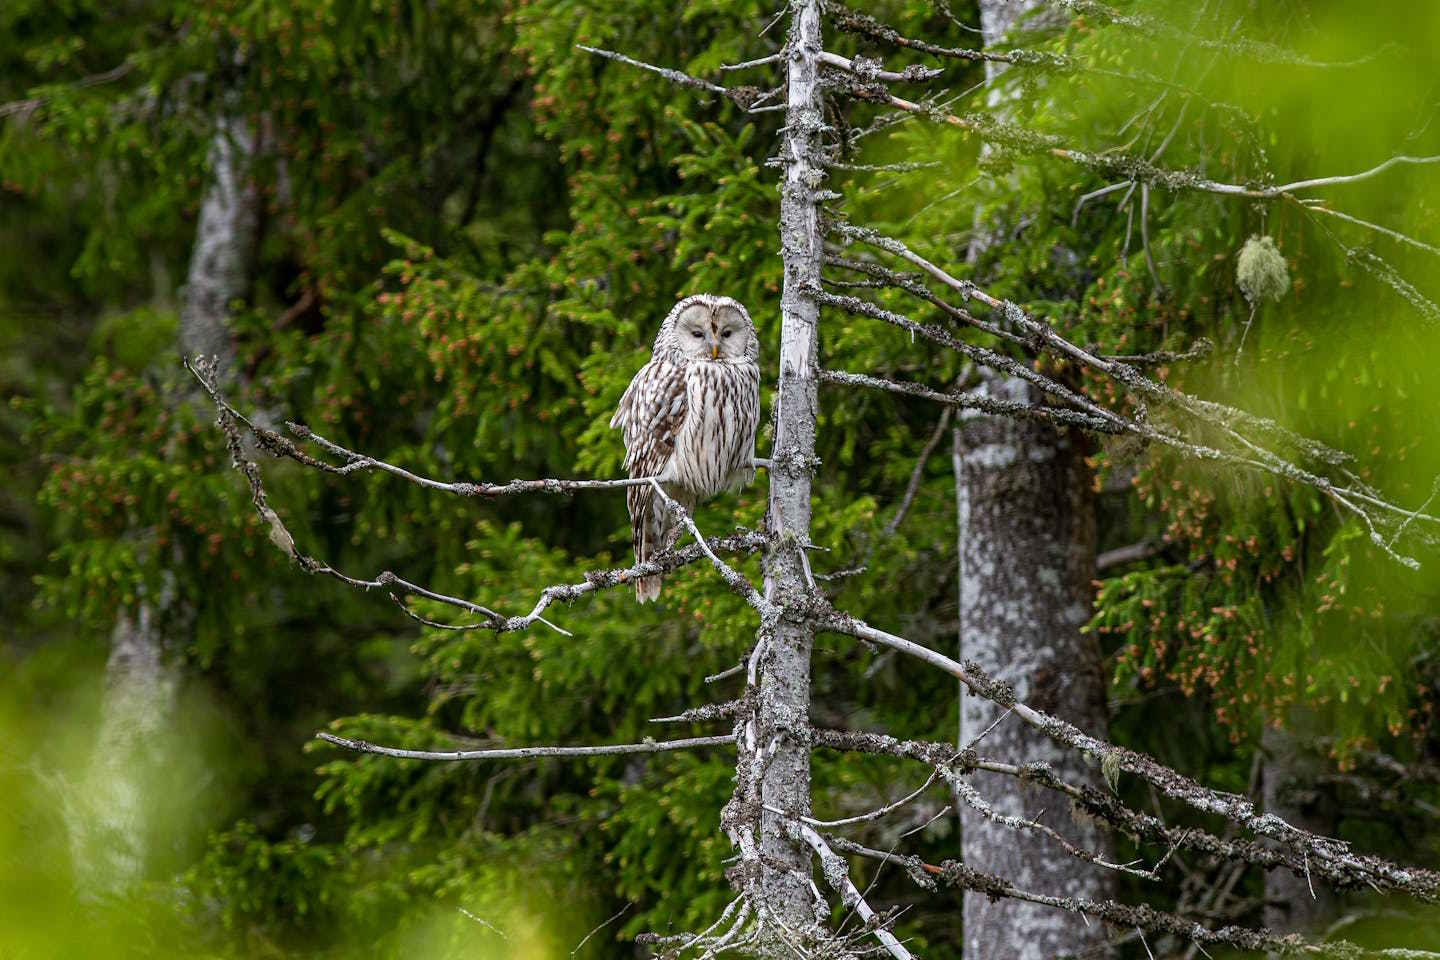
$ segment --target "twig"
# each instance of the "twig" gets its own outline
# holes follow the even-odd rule
[[[1392,157],[1365,171],[1356,174],[1315,178],[1296,181],[1269,188],[1265,191],[1266,195],[1273,196],[1321,186],[1355,183],[1369,179],[1399,164],[1426,165],[1440,163],[1440,156],[1417,157],[1405,155]]]
[[[721,64],[718,69],[723,72],[736,71],[748,69],[766,65],[777,62],[781,59],[781,53],[775,53],[763,57],[736,64]]]
[[[680,86],[728,96],[732,96],[730,90],[715,83],[691,76],[680,71],[643,62],[619,53],[576,43],[577,49],[630,66],[656,73],[668,81]]]
[[[922,795],[934,782],[941,773],[937,767],[921,786],[901,799],[861,815],[829,821],[825,821],[807,817],[800,817],[802,821],[811,826],[828,828],[842,826],[879,819]],[[783,811],[773,810],[775,812],[783,815]]]
[[[707,684],[711,684],[738,674],[745,672],[747,666],[746,661],[742,659],[739,663],[729,668],[703,678],[703,682]]]
[[[343,466],[336,466],[314,459],[301,459],[288,449],[273,450],[268,443],[261,442],[267,451],[340,476],[361,471],[377,470],[391,474],[423,488],[460,496],[490,498],[529,493],[565,494],[590,490],[609,490],[648,485],[649,477],[610,479],[517,479],[502,483],[474,482],[465,481],[449,482],[434,480],[370,456],[356,452],[316,434],[303,424],[287,421],[287,428],[302,440],[312,442],[333,455],[345,457],[347,461]],[[271,442],[276,435],[261,437],[269,431],[247,422],[259,440]]]
[[[884,528],[883,534],[886,538],[893,536],[908,512],[917,494],[922,481],[925,468],[942,435],[948,426],[953,410],[948,404],[943,411],[932,434],[917,459],[899,507],[894,515]]]
[[[1084,205],[1090,201],[1102,197],[1131,185],[1129,181],[1122,181],[1084,194],[1078,198],[1072,214],[1072,227],[1077,226],[1079,215]]]
[[[574,957],[593,936],[606,926],[618,919],[634,906],[633,902],[629,902],[616,913],[608,919],[590,931],[577,945],[571,952],[569,956]]]
[[[696,543],[729,587],[748,602],[750,606],[763,616],[768,617],[774,615],[774,606],[744,577],[719,558],[711,549],[687,510],[667,493],[656,479],[650,477],[649,482],[652,489],[678,517],[694,538]]]
[[[971,752],[978,746],[980,742],[992,732],[1006,719],[1013,713],[1013,709],[1008,708],[999,714],[986,728],[973,738],[967,742],[962,752]]]
[[[1373,231],[1436,256],[1440,256],[1440,247],[1416,239],[1392,229],[1317,204],[1307,203],[1292,197],[1307,213],[1315,213],[1337,218]]]
[[[1207,338],[1201,337],[1195,341],[1195,345],[1189,351],[1154,351],[1143,354],[1121,355],[1105,355],[1101,357],[1104,361],[1122,363],[1135,366],[1144,366],[1182,362],[1203,358],[1213,352],[1215,343]]]
[[[462,907],[457,907],[457,910],[464,916],[494,933],[503,940],[508,941],[508,936],[498,927],[492,923]]]

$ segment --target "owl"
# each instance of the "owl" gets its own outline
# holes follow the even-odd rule
[[[633,377],[609,424],[622,430],[629,477],[656,477],[667,494],[690,512],[701,501],[750,482],[754,476],[754,443],[759,414],[758,339],[746,309],[732,298],[699,293],[679,301],[662,322],[648,363]],[[626,490],[635,558],[642,563],[673,546],[682,525],[650,486],[636,485]],[[636,599],[642,603],[658,598],[662,577],[654,575],[635,579]]]

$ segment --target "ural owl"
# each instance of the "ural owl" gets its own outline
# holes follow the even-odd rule
[[[742,305],[728,297],[700,293],[679,301],[662,322],[648,363],[633,378],[609,424],[622,429],[626,452],[625,465],[630,477],[656,477],[667,493],[689,512],[699,502],[754,479],[754,439],[759,416],[758,340],[750,317]],[[679,534],[679,522],[650,486],[631,486],[627,492],[635,558],[643,563],[670,547]],[[636,598],[643,603],[659,597],[662,576],[654,575],[635,580]]]

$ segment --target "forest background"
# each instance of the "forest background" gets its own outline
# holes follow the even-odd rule
[[[556,612],[574,635],[429,630],[377,595],[307,578],[268,539],[205,404],[180,366],[203,208],[216,189],[217,142],[243,142],[231,199],[254,210],[223,317],[237,404],[429,475],[479,479],[621,475],[622,447],[605,422],[674,299],[699,290],[736,296],[756,319],[768,372],[779,327],[778,191],[770,157],[782,120],[576,50],[598,45],[701,76],[775,50],[771,6],[745,2],[190,2],[6,1],[0,16],[0,621],[0,954],[22,956],[559,956],[624,908],[585,950],[627,956],[635,933],[703,927],[729,900],[718,819],[735,771],[725,754],[441,765],[347,755],[310,739],[317,730],[399,746],[620,742],[658,735],[650,720],[717,698],[703,678],[734,665],[754,632],[748,609],[697,567],[673,575],[658,606],[610,590]],[[847,210],[926,250],[965,251],[981,222],[1009,225],[970,265],[992,291],[1024,301],[1073,339],[1115,353],[1214,350],[1161,368],[1170,383],[1247,408],[1355,454],[1361,475],[1410,507],[1424,503],[1440,470],[1438,355],[1440,168],[1405,165],[1343,188],[1348,212],[1426,242],[1417,247],[1281,204],[1175,191],[1076,200],[1110,183],[1096,173],[914,121],[869,138],[833,184]],[[1095,447],[1100,574],[1092,623],[1108,674],[1112,737],[1222,789],[1251,790],[1267,720],[1290,727],[1307,759],[1309,806],[1356,847],[1436,865],[1437,556],[1404,568],[1313,490],[1198,464],[1130,444]],[[1030,125],[1091,148],[1138,138],[1172,167],[1282,180],[1368,169],[1392,154],[1440,155],[1440,14],[1419,3],[1142,4],[1174,32],[1127,33],[1075,7],[1027,48],[1181,76],[1212,103],[1160,102],[1122,79],[1044,72],[1011,79],[1015,108]],[[434,496],[380,474],[337,478],[265,461],[270,494],[298,540],[344,571],[399,573],[503,611],[528,610],[539,587],[628,562],[628,525],[619,493],[482,502]],[[957,649],[955,484],[947,448],[921,459],[939,411],[917,399],[825,389],[814,527],[818,573],[867,564],[832,587],[848,608],[941,651]],[[817,723],[953,741],[958,697],[953,680],[908,671],[893,655],[828,638],[816,648]],[[964,366],[875,323],[826,311],[820,333],[826,365],[947,386],[964,382]],[[857,812],[900,795],[892,761],[816,754],[816,809]],[[1348,938],[1440,948],[1440,917],[1362,895],[1334,908]],[[977,46],[975,7],[894,1],[866,12],[945,46]],[[1252,235],[1273,237],[1293,282],[1254,311],[1235,281],[1239,250]],[[959,895],[917,901],[900,926],[928,956],[959,956]],[[759,485],[705,507],[696,520],[712,533],[759,523],[766,501]],[[938,819],[910,842],[937,860],[956,851],[955,819]],[[1293,59],[1214,53],[1201,38],[1253,38]],[[953,66],[953,93],[983,104],[982,67]],[[115,656],[139,635],[157,640],[161,663]],[[1259,914],[1262,881],[1243,876],[1234,903]],[[934,165],[897,172],[865,168],[919,152]],[[877,883],[877,898],[902,905],[912,896],[895,876]],[[916,807],[928,819],[948,804],[941,787]],[[920,480],[902,523],[890,530],[913,474]]]

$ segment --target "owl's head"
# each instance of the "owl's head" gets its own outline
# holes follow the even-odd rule
[[[666,317],[655,344],[656,353],[665,352],[678,362],[735,362],[758,359],[758,340],[750,317],[744,307],[732,298],[708,294],[696,294],[679,301]]]

